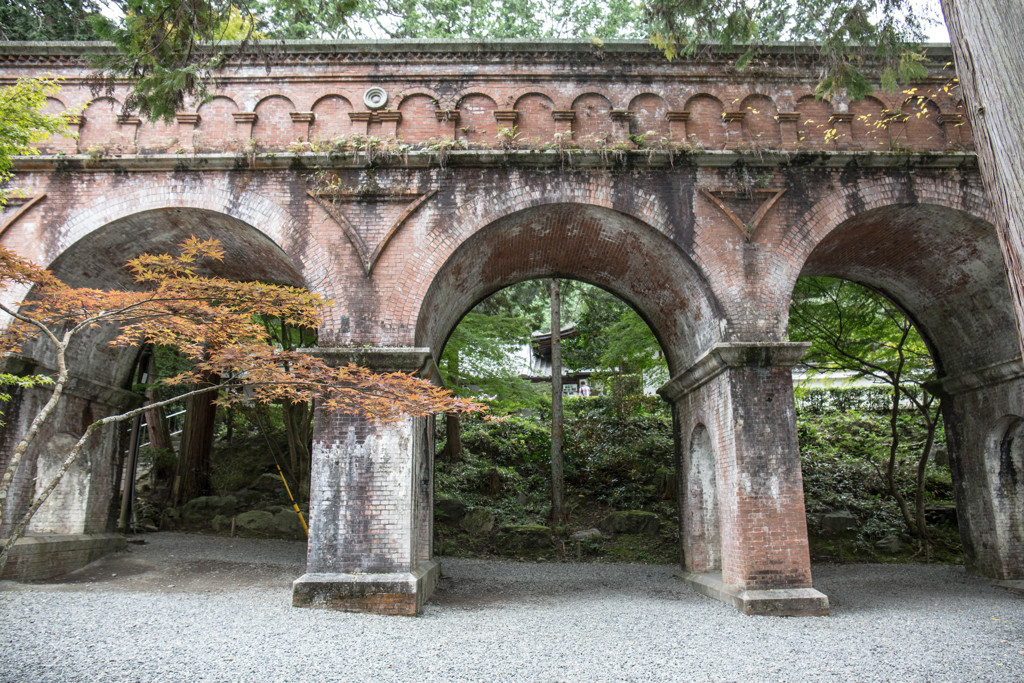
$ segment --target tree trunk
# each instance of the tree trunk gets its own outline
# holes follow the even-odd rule
[[[308,501],[309,497],[311,462],[312,408],[311,403],[304,401],[292,402],[286,401],[282,404],[282,414],[286,432],[291,472],[297,489],[294,494],[298,500]]]
[[[186,415],[183,429],[181,451],[176,474],[173,501],[176,506],[210,491],[211,458],[216,411],[217,391],[190,396],[186,403]],[[208,385],[216,384],[219,378],[212,378]]]
[[[153,408],[147,408],[144,414],[147,427],[147,434],[151,451],[173,451],[173,447],[164,406]],[[161,392],[159,386],[149,386],[146,391],[146,403],[149,404],[161,401]]]
[[[459,413],[446,413],[445,418],[446,440],[441,456],[442,460],[452,463],[461,462],[463,454],[463,447],[461,439],[461,419]],[[459,385],[459,356],[456,352],[450,359],[448,378],[453,388]]]
[[[1024,89],[1024,46],[1019,33],[1024,23],[1024,2],[1020,0],[940,0],[954,53],[954,60],[976,146],[983,183],[992,206],[1009,280],[1018,330],[1024,349],[1024,277],[1021,270],[1024,258],[1024,109],[1018,104]]]
[[[461,421],[459,413],[445,413],[445,423],[446,441],[441,456],[445,462],[456,463],[462,461],[463,451],[461,439]]]
[[[550,285],[551,293],[551,326],[552,400],[551,455],[552,481],[551,486],[551,522],[553,526],[565,525],[563,462],[562,450],[563,442],[562,375],[560,336],[561,296],[559,279],[553,278]]]

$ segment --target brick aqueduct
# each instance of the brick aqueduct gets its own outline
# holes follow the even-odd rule
[[[274,48],[268,59],[230,57],[213,99],[161,125],[118,114],[124,90],[100,97],[89,91],[86,52],[103,48],[78,44],[0,44],[0,80],[52,72],[66,80],[54,109],[86,105],[76,123],[80,139],[55,141],[39,155],[18,160],[14,185],[23,191],[0,216],[0,241],[77,285],[112,286],[125,281],[119,265],[137,252],[169,248],[187,234],[218,237],[230,252],[221,275],[304,285],[335,301],[318,337],[324,357],[430,374],[449,333],[471,306],[500,288],[525,279],[555,276],[584,280],[615,292],[643,315],[662,343],[672,378],[660,392],[673,406],[684,575],[693,587],[752,613],[825,614],[828,600],[812,586],[790,372],[805,348],[787,339],[788,302],[801,275],[831,275],[863,283],[890,296],[916,320],[938,363],[961,533],[970,570],[993,578],[1024,578],[1024,374],[999,247],[960,105],[948,93],[950,51],[932,47],[933,75],[913,92],[830,104],[812,98],[818,72],[810,49],[776,47],[743,73],[732,69],[730,54],[669,63],[645,44],[496,43],[297,44]],[[294,603],[383,613],[416,614],[432,591],[440,570],[432,552],[433,430],[429,419],[384,426],[321,413],[315,427],[307,573],[295,582]],[[119,436],[111,433],[80,463],[31,526],[42,553],[13,566],[26,573],[70,565],[94,554],[108,540]],[[43,447],[21,467],[4,521],[28,504],[36,474],[51,471],[63,445],[87,421],[139,400],[126,390],[136,354],[110,351],[99,338],[80,352],[78,376]],[[7,450],[40,398],[28,392],[11,408],[3,444]],[[11,357],[8,368],[46,364],[46,358]]]

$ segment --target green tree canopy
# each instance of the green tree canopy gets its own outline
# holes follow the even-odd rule
[[[92,0],[5,0],[0,6],[0,40],[21,41],[74,41],[95,40],[101,37],[97,25],[108,22],[100,10],[100,4]]]
[[[889,413],[889,455],[886,463],[879,463],[869,460],[886,482],[890,495],[899,507],[909,532],[922,539],[928,535],[925,514],[925,473],[940,423],[940,401],[926,389],[926,382],[935,379],[935,368],[929,349],[909,318],[892,302],[881,294],[851,282],[829,278],[801,278],[795,288],[790,313],[790,338],[795,341],[808,341],[813,344],[804,360],[813,373],[848,371],[859,377],[867,377],[888,388],[891,397]],[[905,451],[913,451],[916,485],[913,495],[913,508],[897,484],[897,471],[904,466]],[[924,443],[905,444],[902,413],[908,408],[925,426]]]
[[[694,55],[716,43],[729,48],[743,45],[744,51],[736,66],[742,68],[755,58],[761,44],[782,41],[808,41],[819,45],[824,67],[824,76],[818,88],[818,95],[827,98],[845,95],[858,100],[871,92],[872,84],[860,69],[865,59],[883,63],[882,86],[891,90],[899,84],[925,76],[919,45],[928,26],[938,21],[912,0],[652,0],[644,5],[652,42],[671,59],[681,55]]]
[[[48,115],[45,111],[47,97],[55,94],[60,89],[57,81],[48,78],[21,79],[12,86],[0,88],[0,208],[6,203],[7,191],[3,186],[11,177],[12,156],[38,153],[33,145],[46,139],[53,134],[68,134],[68,117],[76,112],[66,112]]]

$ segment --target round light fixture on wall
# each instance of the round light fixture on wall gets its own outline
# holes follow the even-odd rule
[[[384,89],[375,85],[365,91],[363,100],[367,108],[376,110],[384,107],[388,100],[388,96]]]

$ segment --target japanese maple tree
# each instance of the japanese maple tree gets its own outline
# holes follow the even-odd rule
[[[203,392],[219,392],[218,403],[316,400],[322,408],[384,421],[443,412],[480,411],[482,406],[467,399],[458,398],[422,379],[403,373],[379,374],[354,365],[333,368],[317,357],[275,345],[260,317],[273,316],[294,327],[317,328],[326,301],[318,295],[299,288],[255,282],[240,282],[204,274],[203,263],[222,260],[224,252],[217,241],[190,238],[182,243],[177,254],[143,254],[126,264],[137,286],[134,290],[105,290],[69,287],[44,269],[6,249],[0,247],[0,277],[5,291],[0,310],[9,316],[9,325],[0,340],[1,351],[16,352],[29,340],[42,340],[52,355],[55,371],[48,379],[51,393],[15,448],[0,479],[0,521],[15,472],[59,402],[70,376],[68,348],[100,326],[115,327],[113,346],[132,347],[148,343],[175,348],[193,362],[191,368],[163,382],[183,389],[172,397],[89,423],[65,458],[53,479],[38,489],[31,506],[12,531],[0,555],[0,572],[6,563],[10,549],[97,430],[112,423],[123,422],[148,409]],[[209,377],[222,377],[220,384],[209,385]],[[20,294],[28,296],[18,304],[10,302]]]

